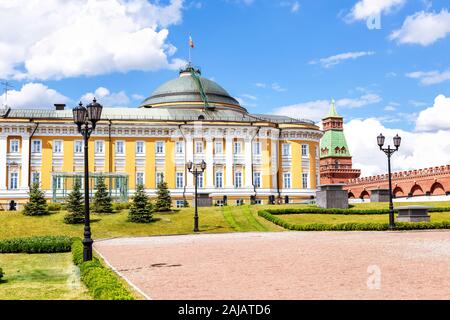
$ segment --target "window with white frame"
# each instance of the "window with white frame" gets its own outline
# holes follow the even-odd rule
[[[301,148],[303,149],[301,149],[302,151],[302,157],[307,157],[309,152],[308,153],[309,149],[309,146],[304,144],[303,144]]]
[[[82,140],[76,140],[74,143],[74,153],[79,154],[81,154],[83,152],[83,148],[84,144]]]
[[[32,184],[40,184],[40,172],[32,172]]]
[[[196,141],[195,144],[195,153],[199,154],[203,153],[203,149],[204,145],[203,141]]]
[[[235,142],[234,145],[234,154],[240,154],[242,153],[242,149],[241,142],[237,141],[239,142]]]
[[[223,188],[223,172],[221,171],[217,171],[215,174],[215,187],[218,188]]]
[[[164,181],[164,173],[162,172],[157,172],[156,175],[156,186],[157,186],[162,182]]]
[[[291,174],[289,173],[284,173],[283,176],[283,185],[285,189],[290,189],[291,187]]]
[[[11,140],[10,141],[10,148],[9,152],[12,153],[19,153],[19,147],[20,141],[17,139],[13,139]]]
[[[302,173],[302,187],[303,189],[307,189],[309,184],[308,182],[309,174],[307,173]]]
[[[197,180],[197,187],[199,188],[203,188],[204,184],[204,176],[203,172],[201,173],[199,173]]]
[[[141,155],[143,155],[145,152],[145,145],[144,141],[136,141],[136,154]]]
[[[223,152],[223,142],[221,141],[215,141],[215,143],[214,150],[216,154],[222,154]]]
[[[291,152],[290,144],[289,143],[286,143],[282,144],[282,155],[285,156],[290,156]]]
[[[95,154],[104,154],[104,141],[102,140],[96,140],[95,143]]]
[[[54,140],[53,143],[53,153],[57,154],[61,154],[63,151],[63,141],[61,140]]]
[[[182,189],[184,186],[184,173],[182,172],[177,172],[176,175],[176,188],[178,189]]]
[[[176,200],[176,207],[179,208],[183,208],[185,205],[185,200]]]
[[[123,155],[124,153],[124,141],[116,141],[115,144],[115,154],[118,155]]]
[[[156,144],[156,154],[164,154],[164,145],[165,147],[164,141],[157,141]]]
[[[120,190],[120,188],[121,190],[123,186],[123,182],[122,179],[120,179],[116,178],[115,181],[115,188]]]
[[[253,154],[256,155],[261,155],[261,142],[255,142],[253,145]]]
[[[234,180],[235,188],[242,188],[242,172],[238,171],[236,172],[235,173],[235,178]]]
[[[54,188],[58,190],[61,189],[62,189],[62,177],[55,177],[53,178]]]
[[[183,154],[184,152],[184,142],[182,141],[177,141],[176,144],[176,153],[179,154]]]
[[[33,140],[32,143],[32,153],[41,153],[42,151],[42,141],[40,140]]]
[[[9,175],[9,188],[10,190],[14,190],[18,189],[18,179],[19,175],[18,172],[10,172]]]
[[[137,172],[136,175],[136,186],[142,185],[143,187],[144,183],[144,172]]]
[[[253,181],[255,189],[256,188],[261,188],[261,173],[259,172],[254,172],[253,177]]]

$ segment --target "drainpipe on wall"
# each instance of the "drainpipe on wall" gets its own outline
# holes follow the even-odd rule
[[[28,170],[29,174],[28,175],[28,185],[29,189],[31,186],[31,157],[32,145],[31,141],[36,132],[39,125],[39,123],[35,123],[36,124],[30,136],[29,148],[28,153],[29,153],[28,166]],[[34,120],[30,118],[30,122],[34,123]]]
[[[108,125],[108,141],[109,147],[108,145],[109,151],[109,157],[108,161],[109,165],[109,172],[112,172],[112,141],[111,132],[112,122],[109,118],[108,120],[109,124]]]
[[[254,192],[254,195],[256,198],[257,194],[256,187],[254,181],[254,170],[253,159],[254,161],[253,155],[253,151],[252,149],[251,156],[251,161],[252,163],[251,168],[252,184]],[[255,134],[252,138],[251,141],[251,145],[253,149],[253,141],[256,136],[258,136],[261,128],[261,126],[258,126],[257,132]]]
[[[280,178],[279,173],[281,165],[282,167],[282,162],[281,164],[279,163],[280,157],[280,140],[282,132],[282,128],[281,130],[278,123],[277,126],[278,130],[279,128],[279,136],[277,142],[277,183],[277,189],[278,197],[277,202],[281,201],[282,200],[281,197]],[[277,203],[280,204],[282,203]]]

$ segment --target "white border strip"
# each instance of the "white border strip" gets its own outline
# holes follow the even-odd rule
[[[145,293],[138,287],[133,283],[124,275],[120,272],[113,266],[112,266],[106,258],[94,247],[95,252],[99,255],[108,266],[110,268],[118,275],[122,278],[135,290],[140,294],[147,300],[153,300]]]

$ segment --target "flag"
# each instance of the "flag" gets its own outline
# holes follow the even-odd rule
[[[193,40],[191,36],[189,36],[189,46],[192,48],[194,48],[194,44]]]

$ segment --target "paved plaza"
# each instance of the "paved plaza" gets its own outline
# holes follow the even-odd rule
[[[114,239],[95,241],[95,248],[119,273],[151,299],[368,299],[450,299],[450,231],[417,231],[413,232],[301,232],[211,234]]]

